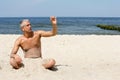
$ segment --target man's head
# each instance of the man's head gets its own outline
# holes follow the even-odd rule
[[[20,27],[23,32],[31,32],[32,31],[30,21],[27,19],[23,19],[20,23]]]

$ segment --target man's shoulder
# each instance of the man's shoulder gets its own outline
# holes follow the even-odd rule
[[[17,38],[18,40],[24,38],[24,36],[22,35]]]
[[[23,36],[19,36],[16,41],[17,41],[17,42],[20,46],[22,42],[25,42],[23,41],[27,39],[22,35]]]
[[[20,45],[22,38],[22,36],[20,36],[16,39],[15,44]]]
[[[16,41],[20,41],[25,38],[24,37],[23,35],[22,35],[20,36],[16,39]]]

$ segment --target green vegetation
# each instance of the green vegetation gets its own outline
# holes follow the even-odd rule
[[[103,24],[99,24],[95,26],[102,28],[101,29],[111,30],[115,30],[120,31],[120,26],[114,25],[107,25]]]

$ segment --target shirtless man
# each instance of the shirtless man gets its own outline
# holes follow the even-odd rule
[[[15,42],[14,46],[10,55],[10,63],[13,68],[18,69],[19,69],[21,64],[22,64],[22,60],[17,54],[19,47],[21,47],[21,49],[22,49],[24,53],[24,57],[27,58],[42,58],[41,49],[41,37],[46,37],[55,36],[57,33],[57,21],[55,17],[53,16],[51,17],[50,18],[51,22],[53,27],[51,31],[46,31],[40,30],[36,31],[32,31],[30,21],[28,19],[24,19],[24,20],[20,22],[20,27],[23,33],[23,35],[18,38]],[[47,69],[51,68],[55,65],[55,61],[54,59],[50,59],[45,61],[47,62],[43,64],[42,65]]]

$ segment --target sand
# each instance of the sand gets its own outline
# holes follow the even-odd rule
[[[43,58],[53,58],[56,60],[56,64],[54,69],[52,70],[45,69],[41,66],[38,64],[31,61],[25,62],[27,63],[24,64],[28,64],[28,65],[29,66],[25,66],[17,70],[13,69],[12,68],[9,63],[9,56],[13,46],[14,42],[19,35],[5,35],[1,34],[0,37],[0,80],[120,80],[120,35],[59,35],[52,37],[46,38],[42,38],[42,54]],[[24,61],[24,55],[21,49],[19,49],[18,53],[22,58]],[[30,62],[31,62],[31,65],[29,65]]]

